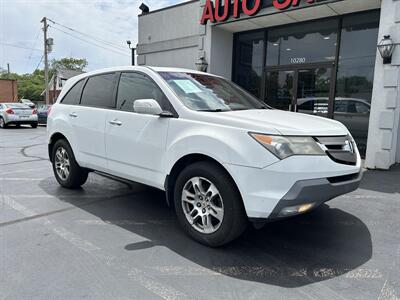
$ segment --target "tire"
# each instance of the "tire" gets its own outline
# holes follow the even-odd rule
[[[3,128],[4,129],[8,127],[6,123],[5,123],[3,118],[1,116],[0,119],[0,128]]]
[[[88,171],[80,167],[76,161],[73,153],[72,149],[69,144],[65,139],[59,139],[55,144],[52,151],[52,159],[53,171],[56,178],[59,184],[64,187],[70,189],[76,189],[80,187],[87,181],[88,175]]]
[[[37,128],[38,127],[38,123],[32,123],[31,126],[33,128]]]
[[[217,247],[224,245],[239,237],[247,227],[248,221],[243,205],[243,201],[235,183],[223,168],[214,163],[205,161],[195,163],[185,168],[179,175],[176,181],[174,189],[174,199],[175,209],[179,223],[187,234],[199,242],[208,246]],[[195,185],[200,185],[201,193],[196,195],[194,188]],[[190,195],[190,199],[184,196],[189,201],[182,201],[184,190],[188,192],[184,195]],[[211,190],[217,193],[210,197]],[[207,220],[204,220],[205,213]],[[208,227],[203,225],[208,223]],[[189,213],[195,211],[193,214]]]

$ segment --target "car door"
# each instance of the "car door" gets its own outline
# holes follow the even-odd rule
[[[109,171],[114,175],[161,188],[164,183],[163,167],[164,163],[165,148],[168,130],[168,126],[171,119],[152,115],[140,114],[135,112],[133,104],[135,100],[142,99],[155,99],[161,106],[164,110],[170,110],[170,105],[166,97],[154,81],[146,75],[138,72],[126,72],[120,74],[117,95],[117,102],[116,109],[108,112],[106,126],[106,149]]]
[[[74,130],[77,141],[77,147],[80,159],[84,162],[84,166],[90,168],[101,171],[106,171],[105,136],[105,127],[106,117],[109,109],[115,109],[115,95],[116,73],[107,73],[89,77],[86,82],[82,92],[81,100],[79,108],[69,114],[73,120]]]

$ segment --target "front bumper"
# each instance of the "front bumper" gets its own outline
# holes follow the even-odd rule
[[[271,221],[278,219],[296,215],[301,213],[296,213],[286,216],[282,213],[285,208],[299,206],[306,204],[312,204],[311,209],[313,209],[328,201],[341,195],[355,191],[359,187],[362,177],[362,172],[343,176],[327,178],[307,180],[297,181],[283,198],[278,203],[266,221]],[[260,220],[256,219],[254,221]]]
[[[224,165],[234,180],[237,185],[242,197],[247,216],[252,220],[274,220],[280,218],[280,213],[284,207],[288,207],[303,204],[313,204],[313,208],[338,196],[351,192],[358,188],[361,178],[361,159],[358,157],[356,166],[348,165],[336,163],[327,156],[293,156],[261,169],[228,164]]]

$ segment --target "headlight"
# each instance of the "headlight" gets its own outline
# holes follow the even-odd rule
[[[323,155],[325,154],[324,150],[320,147],[312,137],[299,137],[279,136],[267,135],[263,134],[249,133],[254,139],[280,159],[284,159],[291,156],[296,155]]]

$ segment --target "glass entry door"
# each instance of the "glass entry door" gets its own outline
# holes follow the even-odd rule
[[[333,69],[333,65],[323,65],[319,66],[312,66],[308,67],[296,66],[296,68],[271,70],[266,70],[265,100],[267,104],[277,109],[285,110],[328,117],[332,117],[333,113],[333,95],[332,91],[334,87],[332,83]]]

